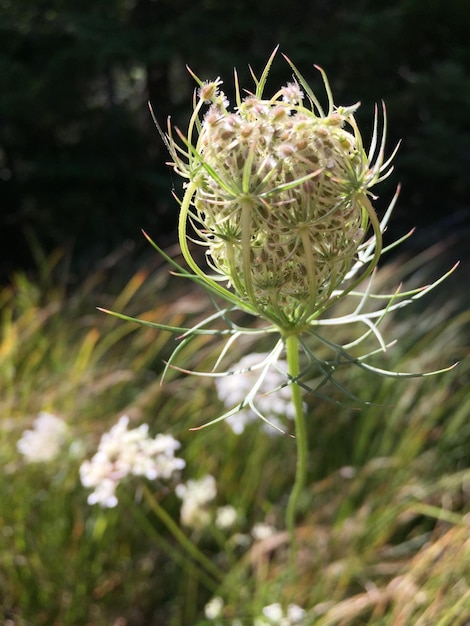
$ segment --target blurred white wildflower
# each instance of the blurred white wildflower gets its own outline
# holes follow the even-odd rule
[[[305,610],[299,606],[295,604],[289,604],[287,608],[287,617],[291,624],[302,624],[302,621],[306,614]]]
[[[23,454],[28,462],[48,462],[58,456],[66,439],[68,427],[66,423],[60,418],[48,412],[40,412],[38,416],[33,423],[33,429],[25,430],[17,443],[17,448],[21,454]]]
[[[236,510],[232,505],[227,505],[218,508],[216,512],[215,524],[217,528],[222,530],[229,529],[233,527],[237,520],[238,515]]]
[[[278,360],[275,367],[271,367],[262,381],[256,397],[256,405],[260,412],[270,423],[263,422],[263,428],[270,434],[280,434],[278,428],[283,430],[282,418],[294,419],[295,412],[291,397],[291,388],[286,384],[288,379],[285,373],[288,369],[287,363],[283,360]],[[226,408],[231,408],[243,402],[259,379],[259,367],[269,355],[265,353],[253,353],[243,357],[239,362],[231,367],[231,374],[216,378],[215,384],[219,399],[223,402]],[[248,406],[225,420],[236,434],[241,434],[247,425],[259,418],[252,409]]]
[[[85,459],[80,468],[80,476],[83,487],[95,488],[88,498],[88,504],[99,504],[106,507],[113,507],[117,505],[115,491],[120,481],[129,475],[144,476],[150,480],[171,478],[173,473],[184,468],[185,461],[174,456],[175,451],[181,446],[172,436],[160,434],[153,439],[148,436],[148,425],[144,424],[134,429],[128,430],[129,418],[123,415],[116,425],[108,432],[102,436],[97,452],[90,461]]]
[[[215,596],[206,604],[204,609],[205,617],[210,620],[216,619],[222,616],[222,612],[224,603],[221,597]]]
[[[199,480],[190,480],[186,483],[177,485],[175,490],[176,494],[182,501],[181,514],[181,521],[183,525],[199,530],[203,529],[209,525],[211,521],[211,515],[206,506],[217,496],[215,477],[207,475]]]
[[[258,541],[263,541],[274,535],[277,531],[275,527],[266,523],[257,523],[252,527],[251,533],[254,539]]]
[[[262,609],[263,617],[256,618],[254,624],[256,626],[301,626],[306,615],[306,611],[296,604],[289,604],[286,611],[284,611],[280,603],[275,603],[265,607]]]

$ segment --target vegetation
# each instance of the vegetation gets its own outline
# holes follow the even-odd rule
[[[18,625],[167,625],[254,624],[264,608],[276,602],[296,604],[307,612],[301,624],[335,625],[466,624],[470,618],[469,485],[468,366],[468,296],[459,292],[459,279],[450,279],[445,295],[434,292],[418,311],[395,316],[383,332],[400,342],[378,361],[402,369],[430,369],[463,360],[457,368],[437,378],[395,382],[344,370],[341,382],[370,404],[361,408],[349,402],[343,407],[308,396],[309,471],[297,527],[298,581],[286,580],[287,538],[282,522],[295,471],[295,443],[290,437],[268,435],[257,420],[239,436],[223,423],[197,432],[188,430],[223,411],[212,380],[189,377],[170,369],[163,385],[159,384],[163,363],[174,347],[174,339],[167,333],[125,323],[93,310],[97,304],[177,327],[204,318],[211,305],[197,287],[189,289],[157,265],[133,274],[115,297],[114,269],[95,272],[78,288],[68,293],[61,278],[64,263],[55,255],[43,260],[38,282],[18,273],[2,293],[0,454],[4,477],[0,484],[0,601],[6,623]],[[152,434],[169,433],[183,444],[177,455],[187,462],[179,481],[215,476],[217,492],[215,500],[205,505],[210,518],[205,527],[191,528],[180,523],[181,503],[172,485],[134,477],[119,484],[115,509],[86,504],[89,491],[80,484],[79,465],[95,453],[100,436],[127,413],[134,427],[148,422]],[[43,409],[64,418],[70,434],[59,455],[47,462],[30,462],[16,447],[23,432]],[[217,352],[217,342],[203,337],[190,344],[181,357],[187,367],[209,369]],[[403,280],[410,286],[421,280],[414,261],[399,260],[384,267],[379,274],[383,286]],[[214,522],[218,507],[233,506],[238,514],[231,527]],[[218,617],[205,617],[204,606],[215,596],[224,599]],[[424,257],[427,278],[436,272],[433,249]],[[261,521],[270,532],[255,531]],[[237,361],[243,354],[234,351],[229,358]],[[256,348],[245,343],[244,354]]]

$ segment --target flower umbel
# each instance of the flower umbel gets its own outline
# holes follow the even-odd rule
[[[381,243],[380,226],[370,201],[370,189],[391,173],[390,158],[384,163],[385,113],[382,137],[379,142],[377,114],[370,150],[367,154],[353,114],[359,105],[335,108],[326,75],[320,69],[328,97],[328,108],[325,112],[316,97],[291,63],[297,78],[267,99],[263,93],[271,58],[260,81],[256,81],[256,91],[241,100],[239,86],[236,80],[237,106],[233,112],[228,110],[225,98],[219,90],[220,80],[200,84],[199,95],[186,137],[178,133],[186,148],[178,146],[169,127],[168,144],[175,170],[189,180],[181,206],[180,234],[186,241],[186,224],[189,219],[197,235],[197,242],[206,247],[208,264],[233,290],[244,308],[286,330],[309,324],[338,299],[335,293],[356,261],[370,227],[375,239],[376,254],[362,268],[361,278],[372,271],[380,255]],[[186,246],[182,244],[183,252],[192,269],[202,276]],[[200,118],[202,105],[209,105],[206,113]]]

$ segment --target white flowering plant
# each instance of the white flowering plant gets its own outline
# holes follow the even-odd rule
[[[80,467],[80,476],[83,486],[95,488],[88,498],[88,503],[111,508],[117,506],[118,500],[115,492],[120,482],[128,476],[144,476],[150,480],[168,480],[176,473],[185,467],[185,461],[173,455],[181,444],[170,435],[159,434],[154,438],[149,437],[147,423],[133,429],[128,429],[129,421],[128,416],[122,416],[116,424],[107,432],[103,434],[97,451],[91,460],[84,460]]]
[[[205,288],[214,299],[226,303],[192,328],[172,327],[107,311],[120,318],[178,333],[180,342],[166,365],[188,372],[175,364],[179,352],[198,335],[216,335],[226,340],[212,372],[191,372],[220,379],[249,370],[258,374],[240,401],[204,426],[226,420],[249,407],[260,419],[283,432],[284,427],[272,421],[260,407],[259,394],[270,374],[285,359],[284,381],[272,393],[287,385],[290,390],[297,450],[296,478],[287,509],[286,522],[293,537],[298,500],[305,482],[307,459],[306,417],[302,391],[325,397],[321,389],[326,382],[349,395],[334,376],[339,367],[350,364],[375,375],[402,378],[426,376],[446,371],[450,368],[423,373],[389,371],[369,363],[371,357],[388,349],[379,327],[387,315],[420,299],[444,280],[455,267],[429,285],[402,292],[400,286],[390,293],[374,293],[375,272],[382,255],[405,240],[411,233],[384,247],[383,236],[398,197],[398,190],[381,220],[376,214],[372,189],[390,175],[396,148],[388,158],[385,154],[387,123],[385,106],[376,108],[371,139],[367,149],[355,118],[359,103],[349,106],[336,106],[325,71],[318,67],[328,100],[326,109],[291,60],[284,56],[293,73],[292,81],[267,98],[264,91],[276,49],[269,59],[259,79],[252,71],[255,88],[243,98],[235,71],[235,107],[231,111],[219,79],[204,82],[190,71],[197,85],[187,133],[173,128],[169,120],[164,140],[172,159],[171,166],[186,180],[179,215],[179,244],[189,270],[178,264],[145,235],[153,247],[174,267],[177,276],[189,279]],[[255,364],[221,370],[222,361],[228,357],[235,342],[245,335],[262,338],[272,337],[272,349]],[[328,326],[362,325],[364,330],[340,346],[320,331]],[[243,328],[233,320],[233,313],[242,311],[258,322]],[[377,340],[377,348],[356,356],[357,348],[372,336]],[[334,316],[331,309],[342,300],[350,303],[349,313]],[[205,248],[205,262],[197,262],[189,242]],[[317,356],[317,345],[330,352],[328,358]],[[223,320],[227,325],[226,329],[211,328],[211,324]]]

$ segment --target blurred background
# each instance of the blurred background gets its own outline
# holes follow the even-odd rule
[[[403,138],[392,180],[381,186],[378,210],[387,204],[399,180],[403,187],[392,228],[399,234],[414,226],[419,227],[413,246],[427,247],[447,233],[469,231],[468,171],[470,167],[470,60],[468,3],[464,0],[401,0],[378,3],[374,0],[292,0],[288,3],[274,0],[76,0],[0,0],[0,271],[4,280],[15,270],[32,268],[31,239],[36,238],[46,254],[59,247],[67,251],[77,277],[121,245],[138,250],[147,248],[139,229],[144,228],[162,246],[174,242],[178,206],[170,192],[182,184],[164,163],[168,156],[148,111],[149,100],[162,127],[168,115],[184,130],[189,113],[194,83],[185,68],[187,63],[202,80],[222,76],[228,97],[232,95],[233,67],[237,66],[242,84],[251,89],[248,63],[258,74],[277,43],[322,94],[322,86],[313,64],[321,65],[328,73],[337,104],[346,105],[362,100],[359,117],[366,137],[371,127],[374,103],[385,100],[389,114],[389,151]],[[291,76],[287,65],[279,55],[271,71],[272,90]]]

